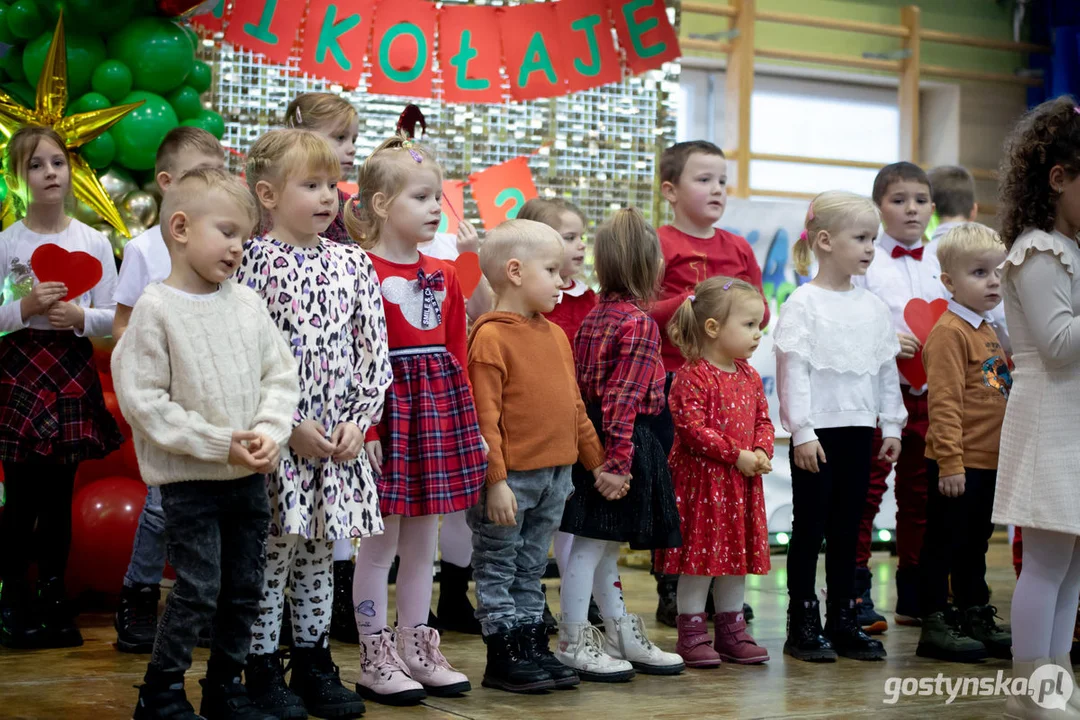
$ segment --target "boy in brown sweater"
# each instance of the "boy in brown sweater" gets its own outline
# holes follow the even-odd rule
[[[1007,252],[995,231],[973,222],[955,226],[941,239],[937,253],[942,270],[941,280],[954,297],[926,340],[922,355],[928,378],[929,428],[926,440],[928,490],[927,531],[920,559],[920,601],[923,624],[916,655],[951,661],[970,662],[990,656],[1010,658],[1011,636],[997,626],[985,579],[985,555],[993,529],[992,514],[1000,432],[1011,382],[1007,359],[987,315],[1001,303],[1001,266]],[[949,607],[947,595],[950,573],[955,607]]]
[[[477,318],[469,337],[469,370],[481,431],[489,447],[487,486],[478,503],[466,516],[473,533],[473,563],[478,615],[487,649],[487,665],[482,685],[514,692],[533,692],[575,685],[580,681],[574,671],[559,662],[550,651],[542,616],[544,604],[541,582],[549,548],[571,489],[571,467],[578,459],[604,483],[612,478],[599,472],[605,453],[589,420],[576,384],[572,350],[564,332],[542,316],[558,302],[563,241],[557,232],[545,224],[526,220],[511,220],[493,230],[480,250],[480,266],[498,298],[494,310]]]

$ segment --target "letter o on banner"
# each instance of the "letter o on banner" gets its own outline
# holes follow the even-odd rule
[[[422,97],[432,97],[433,73],[431,63],[433,52],[437,11],[434,4],[423,0],[406,0],[402,2],[388,2],[379,4],[374,23],[374,55],[368,91],[372,93]]]

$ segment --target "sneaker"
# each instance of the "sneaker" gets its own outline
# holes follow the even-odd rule
[[[397,706],[414,705],[419,703],[428,696],[422,685],[411,678],[405,665],[398,653],[392,630],[388,627],[374,635],[360,635],[361,676],[356,686],[356,691],[362,698],[383,704]]]
[[[961,619],[960,626],[964,634],[982,643],[985,647],[989,656],[1000,659],[1011,659],[1012,636],[1010,626],[998,624],[997,608],[989,605],[968,608]]]
[[[132,586],[122,586],[120,603],[114,618],[114,626],[117,632],[116,646],[119,651],[127,653],[150,653],[153,648],[157,626],[157,610],[160,597],[160,585],[137,584]]]
[[[187,699],[181,674],[178,682],[163,688],[151,686],[147,684],[139,686],[139,695],[136,707],[133,713],[133,720],[206,720],[201,716],[195,713],[193,707]]]
[[[437,609],[438,629],[476,635],[481,635],[481,626],[475,615],[475,610],[468,596],[468,588],[471,577],[471,567],[461,567],[446,561],[441,561],[439,579],[440,591]]]
[[[759,664],[769,661],[768,651],[763,647],[757,644],[753,638],[748,632],[744,617],[741,612],[727,612],[717,614],[714,619],[715,633],[713,648],[724,662],[730,662],[740,664]]]
[[[961,629],[948,622],[943,611],[939,611],[930,614],[923,619],[919,642],[916,651],[917,656],[952,662],[968,663],[981,661],[987,657],[987,649],[982,642],[965,634]]]
[[[260,709],[253,703],[241,681],[238,668],[234,677],[226,679],[213,679],[209,677],[199,681],[203,688],[202,698],[199,713],[206,720],[278,720],[275,716]]]
[[[260,709],[282,720],[305,720],[308,715],[303,700],[286,685],[281,651],[267,654],[248,655],[244,672],[248,694],[254,704]]]
[[[888,623],[885,617],[876,612],[871,595],[872,582],[873,576],[868,568],[857,567],[855,573],[856,613],[858,625],[868,634],[872,635],[882,633],[888,630]]]
[[[330,631],[330,638],[351,645],[359,644],[359,636],[353,608],[352,590],[353,586],[354,563],[350,560],[333,562],[334,584],[334,594],[332,608]]]
[[[677,626],[677,618],[678,614],[676,601],[677,581],[678,575],[657,575],[657,583],[658,605],[655,615],[656,621],[661,624],[673,628]]]
[[[547,589],[545,584],[541,584],[541,590],[544,595],[544,607],[542,616],[542,620],[546,627],[548,635],[556,635],[558,632],[558,621],[551,611],[548,603],[546,593]]]
[[[681,656],[687,667],[696,668],[706,668],[719,666],[722,662],[720,656],[712,647],[712,639],[708,633],[707,616],[703,613],[677,615],[678,640],[676,647],[677,654]]]
[[[572,687],[580,685],[580,679],[574,670],[562,664],[550,650],[546,626],[542,623],[522,626],[515,629],[519,639],[521,649],[526,657],[551,676],[556,689]]]
[[[506,632],[489,635],[483,637],[487,649],[486,665],[482,682],[483,687],[518,693],[541,693],[555,688],[555,683],[550,673],[535,663],[524,648],[519,627]]]
[[[360,718],[365,711],[364,702],[358,694],[342,685],[338,668],[332,660],[328,637],[324,635],[313,647],[294,647],[291,652],[290,666],[291,672],[289,689],[301,698],[309,714],[320,718],[349,719]]]
[[[26,582],[9,580],[2,583],[2,590],[0,590],[0,645],[13,649],[35,649],[43,647],[44,637],[30,598],[30,589]]]
[[[422,685],[428,695],[442,697],[461,695],[472,690],[468,677],[455,670],[440,651],[440,637],[438,631],[428,625],[409,628],[398,628],[396,638],[399,656],[403,659],[410,676]]]
[[[884,659],[887,654],[882,643],[869,637],[856,622],[855,599],[844,600],[833,600],[829,602],[825,630],[825,635],[838,655],[858,660],[871,661]]]
[[[630,662],[636,671],[651,675],[675,675],[684,671],[686,666],[682,658],[677,654],[663,651],[649,640],[642,618],[637,615],[626,615],[620,618],[604,619],[605,637],[604,652],[613,658]]]
[[[836,662],[837,654],[829,639],[825,637],[821,624],[819,600],[815,599],[797,601],[793,599],[789,602],[787,625],[787,635],[783,653],[805,662]]]
[[[67,600],[63,578],[53,577],[38,581],[38,614],[41,621],[42,642],[41,647],[54,648],[80,647],[83,643],[83,638],[74,620],[74,613]]]
[[[558,660],[575,671],[582,680],[611,683],[627,682],[635,676],[634,666],[628,661],[611,657],[603,651],[603,639],[599,629],[588,623],[570,623],[562,621],[559,628],[558,648],[555,654]]]

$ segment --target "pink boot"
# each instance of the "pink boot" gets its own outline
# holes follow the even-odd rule
[[[705,612],[695,614],[678,614],[677,619],[678,640],[675,651],[682,657],[686,667],[697,668],[715,667],[721,665],[721,657],[713,648],[708,632]]]
[[[747,631],[747,627],[742,612],[727,612],[718,614],[714,617],[715,631],[714,650],[724,661],[741,664],[757,664],[770,660],[767,650],[757,644]]]

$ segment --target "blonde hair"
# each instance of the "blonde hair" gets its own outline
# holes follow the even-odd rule
[[[349,102],[337,95],[329,93],[301,93],[290,102],[286,110],[285,123],[286,128],[314,130],[321,129],[330,133],[344,131],[353,120],[359,118],[359,113]]]
[[[387,199],[387,205],[391,204],[405,187],[411,174],[418,170],[427,170],[435,173],[440,185],[442,178],[442,170],[432,151],[401,133],[384,141],[375,150],[361,165],[358,174],[358,192],[347,203],[343,211],[346,228],[352,240],[365,249],[370,249],[377,243],[384,221],[373,209],[374,195],[382,193]]]
[[[505,269],[508,262],[512,259],[528,261],[548,251],[561,257],[563,243],[562,239],[554,229],[546,224],[531,220],[516,219],[506,221],[487,234],[486,238],[479,251],[480,268],[495,292],[507,285]]]
[[[40,142],[44,140],[52,141],[64,156],[70,171],[71,161],[71,154],[61,138],[51,127],[35,125],[24,125],[11,136],[4,152],[3,170],[19,215],[25,215],[31,201],[27,179],[29,172],[29,165]],[[71,193],[71,178],[69,174],[67,193]]]
[[[704,327],[707,320],[712,319],[722,326],[726,323],[736,299],[751,296],[760,302],[760,294],[754,286],[743,280],[722,276],[715,276],[698,284],[691,295],[679,306],[666,328],[669,338],[687,360],[694,360],[703,356],[706,339]]]
[[[172,172],[179,154],[188,151],[196,152],[202,155],[224,157],[224,148],[216,137],[204,129],[190,126],[181,126],[171,130],[167,133],[157,151],[154,171],[155,177],[162,172]]]
[[[255,198],[241,180],[221,168],[199,167],[186,172],[172,183],[163,196],[160,213],[162,234],[167,243],[171,243],[169,224],[170,219],[175,212],[184,211],[190,215],[199,211],[213,193],[219,193],[244,211],[253,227],[258,223],[259,213]]]
[[[572,202],[559,198],[533,198],[525,203],[520,209],[517,215],[517,219],[538,221],[557,229],[561,224],[562,216],[568,212],[572,213],[580,219],[583,227],[588,224],[582,211]]]
[[[325,139],[312,131],[297,129],[276,129],[268,132],[257,139],[249,151],[246,163],[246,178],[251,192],[257,200],[257,184],[264,181],[281,188],[290,177],[316,172],[325,173],[334,180],[340,179],[341,168],[339,160]],[[264,221],[268,220],[268,215],[259,203],[260,212]]]
[[[993,251],[1005,252],[1005,245],[996,231],[979,223],[967,222],[950,229],[938,243],[937,256],[942,272],[954,273],[957,269],[959,264],[977,254]]]
[[[648,301],[655,293],[663,261],[662,253],[656,232],[637,209],[627,208],[618,211],[596,230],[594,250],[594,266],[602,294],[629,296],[640,301]]]
[[[817,235],[822,231],[834,233],[847,228],[863,217],[872,216],[876,221],[880,221],[880,211],[871,199],[854,193],[834,190],[821,193],[811,201],[804,224],[804,230],[792,249],[793,263],[797,273],[804,276],[808,274],[812,263]]]

